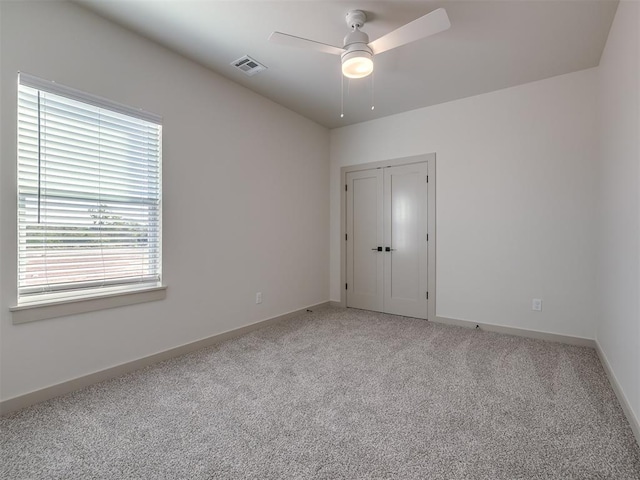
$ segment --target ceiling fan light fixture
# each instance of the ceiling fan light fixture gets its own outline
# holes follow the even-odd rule
[[[373,72],[374,66],[372,58],[372,54],[366,51],[353,51],[345,54],[342,58],[342,72],[345,77],[357,79],[358,78],[363,78],[369,75]]]
[[[367,18],[365,12],[358,10],[349,11],[346,16],[346,22],[351,31],[345,36],[343,48],[279,32],[273,32],[268,39],[273,42],[310,49],[334,55],[341,55],[342,62],[342,73],[344,77],[357,79],[366,77],[372,73],[374,68],[373,56],[441,32],[449,28],[451,24],[444,8],[438,8],[380,37],[370,43],[368,35],[360,30],[365,25]]]

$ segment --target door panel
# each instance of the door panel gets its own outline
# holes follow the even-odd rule
[[[390,246],[391,252],[385,252],[384,265],[384,312],[427,319],[427,244],[426,240],[427,228],[427,186],[426,182],[427,164],[418,164],[386,168],[384,172],[384,226],[385,246]]]
[[[347,307],[383,311],[383,298],[382,294],[383,282],[383,254],[374,249],[382,245],[382,176],[380,169],[349,173],[347,177],[347,267]]]
[[[426,298],[428,273],[427,262],[427,162],[401,166],[380,168],[347,173],[346,177],[347,235],[346,259],[347,263],[347,306],[418,318],[427,318],[428,302]],[[383,247],[381,252],[376,247]]]

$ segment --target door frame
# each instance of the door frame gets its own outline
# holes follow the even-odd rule
[[[429,295],[427,319],[434,322],[436,315],[436,230],[436,153],[429,153],[420,155],[404,157],[341,167],[340,209],[341,213],[340,224],[340,251],[341,273],[340,284],[341,288],[340,305],[346,308],[346,290],[343,286],[347,281],[346,246],[347,218],[346,211],[346,192],[342,185],[347,185],[346,180],[347,173],[365,170],[427,162],[428,185],[427,214],[427,231],[429,236],[428,247],[428,281]]]

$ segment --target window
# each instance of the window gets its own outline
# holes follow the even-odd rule
[[[121,105],[38,78],[20,73],[18,89],[18,305],[130,291],[159,286],[161,280],[161,119],[153,114]]]

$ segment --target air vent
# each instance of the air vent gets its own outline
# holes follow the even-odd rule
[[[263,71],[268,68],[257,61],[247,55],[245,55],[230,64],[238,69],[248,76],[252,76]]]

